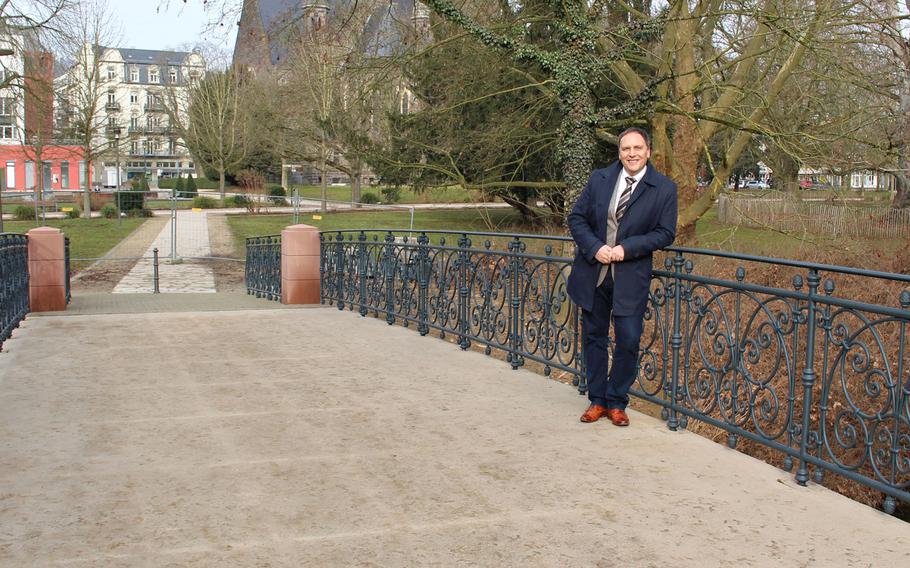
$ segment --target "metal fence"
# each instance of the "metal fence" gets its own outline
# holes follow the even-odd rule
[[[245,283],[248,294],[253,294],[257,297],[280,301],[281,297],[281,235],[270,235],[269,236],[251,237],[246,239]]]
[[[894,512],[897,499],[910,502],[910,303],[910,276],[694,249],[672,248],[662,258],[663,268],[654,271],[634,395],[659,405],[670,429],[686,428],[691,417],[727,432],[727,443],[734,448],[744,439],[781,453],[784,470],[794,468],[797,483],[822,482],[825,472],[833,472],[885,494],[884,510]],[[558,237],[429,231],[402,234],[384,230],[323,232],[320,270],[322,302],[416,327],[423,336],[433,330],[453,336],[464,350],[477,343],[488,353],[500,349],[514,369],[536,360],[547,374],[557,369],[570,373],[581,392],[586,392],[578,310],[566,296],[566,279],[571,263],[571,240]],[[884,287],[884,301],[861,301],[836,296],[836,279],[857,292]],[[790,287],[748,281],[745,264],[757,273],[769,270]],[[738,263],[731,277],[721,277],[718,262]]]
[[[71,266],[70,243],[70,238],[64,235],[64,254],[65,284],[66,301],[67,305],[71,302]]]
[[[786,232],[807,232],[812,234],[882,238],[910,238],[910,209],[899,210],[884,206],[854,206],[849,202],[833,203],[802,200],[778,194],[778,196],[761,198],[721,195],[718,202],[718,218],[723,224],[757,227],[769,227]]]
[[[2,349],[3,342],[10,337],[13,331],[25,317],[29,310],[29,291],[28,254],[27,236],[18,234],[2,233],[0,237],[0,349]]]

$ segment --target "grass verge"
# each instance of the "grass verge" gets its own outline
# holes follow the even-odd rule
[[[417,192],[411,187],[400,187],[399,192],[399,199],[393,202],[400,204],[427,203],[469,203],[482,201],[481,195],[477,192],[469,191],[459,187],[452,186]],[[352,188],[346,184],[345,186],[328,186],[327,191],[327,199],[334,201],[350,202]],[[321,199],[321,190],[320,186],[292,185],[287,194],[292,195],[294,188],[298,189],[300,196],[312,199]],[[392,203],[382,192],[382,187],[363,186],[360,194],[372,193],[383,203]]]
[[[526,227],[520,227],[520,215],[513,209],[490,209],[472,208],[470,209],[452,209],[420,210],[415,212],[414,225],[416,230],[426,229],[506,232],[513,231],[527,231]],[[360,229],[371,228],[394,229],[408,229],[410,222],[410,211],[364,211],[362,212],[338,212],[321,214],[322,219],[313,219],[313,214],[301,215],[300,222],[324,230]],[[292,223],[292,215],[232,215],[227,218],[239,250],[245,250],[245,238],[254,236],[277,234],[284,228]]]
[[[140,218],[123,218],[121,227],[116,219],[94,218],[90,220],[80,219],[56,219],[47,221],[46,226],[60,229],[70,238],[71,258],[96,258],[101,257],[147,220]],[[7,220],[3,222],[5,231],[16,233],[24,233],[38,225],[33,222]]]

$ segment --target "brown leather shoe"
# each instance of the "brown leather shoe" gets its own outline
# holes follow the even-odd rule
[[[621,409],[606,409],[604,413],[611,421],[614,425],[624,427],[629,425],[629,419],[625,411]]]
[[[583,414],[580,418],[580,421],[586,423],[595,422],[608,413],[608,409],[602,406],[594,404],[591,404],[588,408]]]

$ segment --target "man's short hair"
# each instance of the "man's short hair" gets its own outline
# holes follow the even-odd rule
[[[642,136],[646,144],[646,146],[649,150],[651,147],[651,142],[649,134],[643,129],[639,127],[634,126],[626,129],[620,133],[617,139],[618,145],[622,138],[628,134],[633,133],[637,133]]]

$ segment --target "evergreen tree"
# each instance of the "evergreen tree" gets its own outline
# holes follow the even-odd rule
[[[174,190],[174,197],[182,197],[185,190],[185,186],[184,181],[182,175],[178,175],[175,185]]]
[[[195,178],[190,174],[187,178],[185,188],[185,195],[188,197],[194,197],[198,195],[197,184],[196,186]]]

